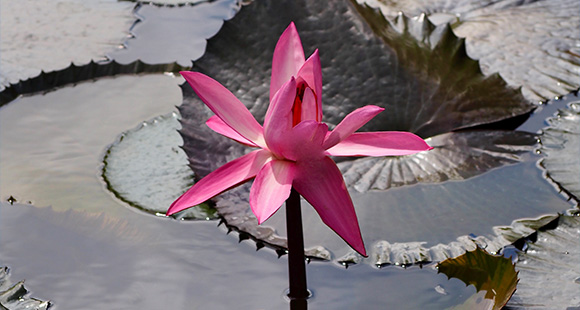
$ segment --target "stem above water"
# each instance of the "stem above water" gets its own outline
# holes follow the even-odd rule
[[[293,187],[290,195],[286,202],[286,222],[288,246],[289,282],[289,286],[290,309],[295,310],[307,309],[307,299],[309,295],[307,288],[305,259],[304,252],[303,230],[301,214],[300,197],[299,193]]]

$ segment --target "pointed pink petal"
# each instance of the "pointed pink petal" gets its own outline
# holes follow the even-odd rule
[[[318,161],[297,162],[297,174],[293,184],[294,188],[313,206],[320,216],[324,223],[337,233],[341,237],[355,250],[362,255],[366,257],[366,253],[353,203],[347,190],[341,173],[335,163],[329,157],[324,157]]]
[[[327,154],[333,156],[399,156],[412,154],[433,149],[423,139],[409,132],[362,132],[360,133],[354,133],[333,147],[327,150]]]
[[[256,216],[260,225],[277,211],[287,198],[289,197],[295,173],[294,163],[283,160],[272,160],[264,165],[264,166],[257,175],[251,188],[249,201],[252,211]]]
[[[181,74],[191,86],[202,101],[219,117],[229,126],[235,131],[245,138],[261,146],[265,146],[262,127],[255,119],[246,107],[228,90],[218,82],[211,78],[203,74],[196,72],[188,72],[182,71]]]
[[[296,76],[300,68],[305,63],[305,58],[301,41],[295,26],[293,21],[286,29],[280,37],[274,50],[272,68],[270,87],[270,102],[276,93],[292,76]]]
[[[170,215],[201,203],[232,187],[234,187],[256,176],[256,175],[267,161],[271,159],[271,153],[266,150],[257,150],[227,163],[209,174],[198,182],[194,184],[191,188],[175,201],[171,205],[166,215]]]
[[[247,145],[253,147],[257,147],[259,146],[245,138],[238,133],[234,130],[221,119],[216,115],[215,115],[206,121],[206,125],[211,129],[220,134],[236,141],[242,144]]]
[[[302,121],[307,120],[311,120],[318,121],[318,110],[315,96],[311,88],[306,88],[304,92],[302,103],[301,119]]]
[[[292,110],[296,95],[296,81],[292,76],[276,94],[271,102],[265,117],[264,126],[264,136],[269,149],[275,154],[280,155],[282,151],[279,147],[285,140],[288,133],[292,128]]]
[[[314,107],[308,106],[307,105],[306,109],[315,110],[316,112],[316,118],[309,118],[320,122],[322,119],[322,105],[321,101],[322,89],[322,77],[321,66],[318,49],[306,60],[306,61],[297,73],[297,77],[303,79],[313,91],[316,99]],[[305,108],[303,107],[303,111]]]
[[[361,108],[359,108],[348,114],[334,129],[326,138],[324,144],[324,148],[327,149],[332,147],[355,132],[357,130],[369,121],[376,115],[384,110],[384,108],[372,105],[368,105]]]

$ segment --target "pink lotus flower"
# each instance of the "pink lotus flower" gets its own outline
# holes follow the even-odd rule
[[[198,182],[171,205],[166,214],[170,215],[201,203],[228,189],[254,178],[248,202],[260,225],[278,210],[289,196],[293,186],[316,210],[325,224],[331,228],[359,253],[367,256],[353,204],[340,171],[330,156],[395,156],[411,154],[431,149],[420,137],[408,132],[354,132],[385,109],[377,106],[369,105],[351,112],[331,132],[322,121],[321,93],[322,89],[322,75],[318,49],[305,61],[302,44],[294,24],[292,22],[281,36],[274,50],[270,90],[270,104],[266,114],[263,128],[244,105],[234,95],[218,82],[207,76],[196,72],[180,72],[198,96],[216,115],[205,123],[215,131],[238,142],[258,149],[228,163],[214,171]]]

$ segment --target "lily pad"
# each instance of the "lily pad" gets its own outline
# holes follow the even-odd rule
[[[121,76],[101,79],[60,88],[47,93],[21,97],[1,108],[0,119],[0,140],[2,147],[0,154],[0,196],[4,199],[13,196],[16,200],[24,202],[30,201],[36,205],[52,205],[56,208],[67,208],[76,201],[82,200],[82,206],[88,210],[98,211],[113,198],[109,195],[103,195],[103,183],[98,172],[107,145],[115,141],[119,134],[142,123],[143,119],[149,119],[172,111],[176,102],[180,100],[178,80],[170,76],[159,74]]]
[[[426,140],[435,149],[415,156],[385,157],[368,157],[342,162],[338,164],[344,176],[347,186],[351,187],[360,192],[365,192],[372,189],[384,190],[389,188],[420,183],[438,183],[450,180],[463,180],[479,175],[483,172],[501,166],[518,163],[524,158],[529,157],[537,140],[534,135],[525,132],[515,131],[465,131],[448,133],[435,136]]]
[[[540,166],[546,171],[546,176],[555,183],[558,188],[564,192],[572,199],[576,201],[580,201],[580,159],[579,155],[580,145],[580,100],[576,100],[568,104],[567,108],[559,110],[556,115],[547,119],[549,126],[543,129],[543,133],[540,137],[541,146],[540,151],[546,157],[539,162]]]
[[[135,7],[134,14],[138,19],[130,29],[131,36],[124,43],[122,48],[109,53],[108,57],[122,63],[127,63],[139,60],[150,64],[171,63],[175,62],[184,67],[191,66],[191,61],[199,58],[203,54],[207,42],[206,39],[214,35],[221,27],[224,21],[232,18],[239,9],[239,3],[234,0],[221,0],[217,1],[201,1],[186,3],[181,0],[181,5],[176,7],[177,1],[150,2],[141,2]]]
[[[28,296],[30,295],[28,291],[24,286],[24,280],[14,284],[10,281],[9,270],[7,267],[0,267],[0,309],[22,310],[27,309],[40,310],[44,310],[48,309],[50,305],[50,301],[44,301]]]
[[[578,88],[580,71],[580,38],[577,33],[580,26],[580,2],[573,0],[541,1],[513,1],[509,0],[491,1],[487,0],[433,1],[420,1],[356,0],[361,3],[376,7],[388,18],[395,18],[401,12],[415,18],[428,18],[437,25],[449,23],[456,35],[465,38],[468,55],[479,60],[483,73],[489,75],[498,72],[512,87],[522,87],[522,92],[527,99],[538,102],[560,96]]]
[[[478,248],[473,251],[468,252],[456,258],[445,260],[437,265],[438,271],[445,274],[450,278],[458,278],[467,285],[474,285],[477,291],[481,292],[485,291],[485,295],[477,294],[461,306],[452,308],[453,309],[488,309],[499,310],[506,304],[515,291],[518,280],[518,276],[514,266],[509,258],[501,256],[494,256]]]
[[[348,160],[339,163],[349,184],[365,240],[374,253],[369,260],[372,265],[403,264],[436,260],[459,255],[479,243],[488,244],[491,251],[497,251],[516,235],[533,232],[534,223],[542,222],[546,213],[555,213],[571,207],[545,181],[535,166],[538,157],[532,152],[537,140],[531,133],[512,131],[533,108],[518,91],[509,87],[498,75],[484,76],[477,63],[466,55],[463,41],[455,36],[447,25],[436,26],[425,19],[410,19],[402,15],[396,21],[388,21],[371,9],[364,14],[374,14],[373,32],[352,5],[339,1],[320,2],[310,1],[259,1],[246,6],[209,41],[206,53],[193,67],[217,79],[236,95],[260,121],[267,110],[271,54],[279,35],[291,20],[295,22],[308,55],[316,47],[320,49],[323,74],[323,106],[325,119],[331,126],[348,112],[366,104],[381,105],[387,109],[362,130],[407,130],[420,134],[436,146],[436,150],[406,157]],[[199,100],[188,85],[183,86],[183,104],[179,107],[182,117],[184,148],[197,178],[246,153],[249,149],[212,132],[204,123],[213,114]],[[284,220],[277,214],[260,227],[248,206],[249,183],[215,198],[216,208],[229,226],[269,244],[284,247]],[[304,207],[306,246],[320,246],[335,259],[344,263],[361,261],[348,252],[345,244],[320,222],[319,218],[310,207]],[[512,222],[517,223],[506,236],[493,234],[504,231]],[[518,223],[521,218],[533,219]]]
[[[187,157],[181,148],[176,146],[182,144],[182,140],[177,131],[180,127],[177,112],[158,117],[122,134],[116,142],[109,147],[104,158],[103,177],[108,187],[117,197],[133,206],[150,213],[164,215],[167,210],[167,206],[192,185],[193,173],[187,165]],[[207,220],[216,218],[216,210],[207,204],[186,210],[178,216],[182,218]]]
[[[531,304],[533,308],[568,309],[575,309],[580,306],[580,298],[578,294],[580,283],[580,266],[578,262],[580,258],[580,248],[578,244],[580,237],[580,217],[576,216],[564,215],[559,218],[555,228],[540,230],[535,237],[535,242],[529,242],[526,251],[519,254],[516,266],[521,280],[519,284],[518,289],[508,304],[508,309],[530,309]]]
[[[0,92],[0,107],[17,98],[18,96],[52,90],[59,87],[103,77],[132,74],[147,73],[157,73],[176,72],[186,69],[176,63],[152,65],[143,63],[140,59],[128,64],[120,64],[115,61],[99,62],[99,63],[92,61],[84,65],[78,66],[73,63],[64,69],[48,72],[41,72],[38,76],[23,80],[9,86]]]
[[[43,70],[46,72],[66,68],[72,61],[76,64],[85,64],[92,60],[96,61],[105,60],[105,53],[113,50],[121,44],[127,34],[126,31],[133,20],[131,13],[134,4],[115,0],[93,1],[63,0],[56,4],[52,2],[29,0],[7,0],[2,2],[1,17],[2,39],[0,43],[0,50],[2,55],[0,75],[0,90],[12,83],[36,76]]]

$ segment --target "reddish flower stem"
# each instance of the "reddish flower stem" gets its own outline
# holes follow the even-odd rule
[[[288,247],[289,281],[289,286],[290,310],[307,309],[307,299],[309,295],[307,288],[304,247],[302,221],[301,216],[300,195],[293,187],[290,195],[286,202],[286,220]]]

